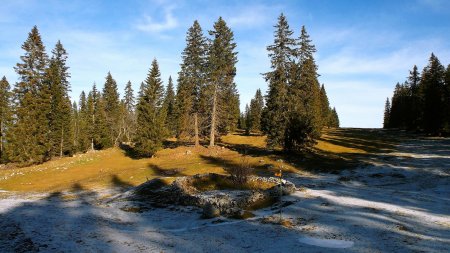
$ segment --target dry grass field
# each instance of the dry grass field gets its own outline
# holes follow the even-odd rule
[[[312,171],[333,171],[356,166],[373,153],[389,152],[395,143],[391,135],[381,130],[341,129],[331,129],[325,131],[313,151],[300,155],[285,155],[276,150],[265,149],[266,137],[259,135],[244,136],[241,132],[222,137],[219,145],[213,148],[186,146],[175,146],[173,141],[169,143],[172,148],[166,148],[156,153],[154,157],[141,159],[135,158],[122,149],[117,148],[87,153],[50,161],[43,164],[21,168],[6,168],[0,169],[0,190],[5,191],[30,192],[43,192],[62,191],[81,188],[90,190],[99,189],[134,186],[156,177],[162,177],[169,181],[178,176],[189,175],[208,172],[225,173],[224,168],[240,165],[244,159],[255,169],[255,173],[262,175],[271,175],[280,169],[288,172],[301,173],[308,173]]]

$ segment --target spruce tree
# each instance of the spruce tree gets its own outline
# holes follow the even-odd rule
[[[11,137],[10,160],[18,162],[42,162],[50,158],[50,154],[51,144],[49,136],[49,125],[48,116],[50,112],[50,95],[49,88],[45,80],[45,72],[48,65],[48,58],[38,30],[35,25],[29,34],[27,39],[21,47],[26,53],[21,57],[21,62],[16,65],[15,70],[19,77],[19,82],[15,83],[14,94],[14,110],[15,123],[11,130]]]
[[[246,135],[250,135],[252,127],[252,119],[251,110],[248,104],[246,104],[245,109],[244,115],[245,127],[245,131]]]
[[[103,139],[102,145],[106,148],[119,145],[118,141],[120,137],[121,131],[119,122],[120,114],[120,103],[118,90],[116,81],[113,78],[110,72],[108,72],[104,86],[103,91],[101,102],[104,109],[104,114],[105,132],[108,137]]]
[[[321,125],[324,127],[330,127],[331,108],[330,107],[328,98],[324,85],[322,84],[320,91],[320,97]]]
[[[130,142],[133,140],[135,132],[136,125],[135,106],[135,101],[134,92],[130,81],[128,81],[125,87],[123,102],[123,111],[124,109],[123,115],[124,119],[123,120],[123,124],[124,138],[123,138],[126,142]]]
[[[209,31],[212,38],[208,52],[208,84],[212,99],[210,114],[211,119],[210,130],[210,146],[214,146],[216,134],[225,134],[236,129],[239,116],[239,97],[234,80],[236,74],[237,52],[235,52],[236,45],[233,33],[224,20],[221,17],[214,23],[213,30]]]
[[[75,153],[79,151],[79,136],[80,130],[79,126],[80,120],[79,115],[79,111],[77,103],[74,101],[73,101],[71,109],[71,129],[72,137],[71,135],[72,149],[71,153]]]
[[[264,112],[264,129],[268,137],[267,141],[268,147],[284,146],[285,134],[286,127],[288,120],[287,109],[287,99],[288,85],[290,78],[292,62],[294,60],[295,52],[295,40],[291,37],[293,33],[290,29],[285,16],[281,14],[278,19],[278,23],[275,26],[274,39],[274,43],[267,47],[271,61],[271,71],[264,74],[265,79],[268,84],[268,91],[266,97],[266,106]]]
[[[177,124],[176,103],[174,90],[173,83],[171,76],[169,76],[169,78],[165,96],[164,101],[164,106],[167,114],[166,119],[165,125],[166,125],[168,132],[171,137],[176,136]]]
[[[447,67],[445,74],[444,83],[444,100],[443,98],[444,105],[444,109],[445,113],[444,118],[444,128],[445,132],[450,133],[450,63]]]
[[[51,151],[50,156],[63,156],[63,154],[70,154],[72,151],[72,146],[73,142],[71,137],[73,136],[71,124],[72,106],[68,92],[70,91],[70,85],[69,81],[70,75],[68,72],[68,68],[66,65],[67,53],[60,41],[59,40],[52,51],[52,56],[50,60],[49,66],[46,72],[46,81],[49,87],[51,95],[51,105],[49,117]]]
[[[264,106],[264,99],[263,97],[260,89],[257,89],[255,96],[251,101],[250,103],[251,131],[257,132],[261,131],[261,121],[262,113]]]
[[[415,64],[407,80],[410,89],[409,110],[408,116],[407,123],[408,128],[416,130],[420,128],[421,123],[420,123],[423,116],[421,114],[421,101],[419,85],[420,83],[420,75],[418,69]]]
[[[390,114],[391,108],[389,98],[386,99],[384,114],[383,127],[385,129],[386,129],[390,127],[389,123],[390,119]]]
[[[88,151],[91,147],[91,132],[92,120],[93,112],[91,114],[89,106],[93,104],[88,105],[88,100],[84,91],[82,91],[80,95],[79,103],[78,124],[77,144],[77,152],[84,152]],[[89,100],[90,104],[92,101],[92,96]],[[93,111],[93,107],[91,107],[92,111]]]
[[[338,115],[338,114],[335,107],[334,106],[331,112],[331,116],[332,120],[331,119],[332,124],[331,122],[331,127],[335,128],[339,128],[340,126],[340,121]]]
[[[297,41],[299,47],[296,51],[297,60],[296,64],[292,64],[288,89],[288,123],[286,129],[284,143],[284,149],[288,151],[300,151],[310,147],[316,143],[316,139],[320,137],[321,131],[323,126],[322,121],[320,94],[320,85],[318,80],[317,67],[313,55],[316,50],[309,37],[304,26],[301,28],[301,34]]]
[[[162,148],[162,142],[166,136],[166,131],[164,123],[165,123],[166,113],[164,106],[164,88],[160,77],[160,73],[157,61],[154,59],[150,70],[142,88],[137,105],[137,130],[135,140],[135,151],[141,156],[151,156],[157,151]]]
[[[92,89],[89,93],[87,99],[87,110],[89,118],[88,134],[90,141],[90,150],[98,150],[103,149],[109,147],[108,144],[110,144],[110,135],[109,128],[106,124],[105,119],[106,119],[104,102],[101,96],[101,93],[97,90],[95,82]]]
[[[245,113],[241,112],[240,115],[238,124],[238,128],[241,130],[246,130],[247,128],[246,121],[246,117]]]
[[[10,89],[11,89],[10,85],[5,76],[4,75],[0,82],[0,163],[4,163],[8,161],[8,157],[7,155],[6,148],[8,144],[8,134],[9,136],[8,130],[11,126],[12,121],[11,98],[12,94]]]
[[[204,88],[206,84],[206,63],[207,41],[197,20],[193,24],[189,29],[186,36],[186,46],[182,53],[182,58],[181,69],[178,75],[178,84],[176,98],[176,112],[178,120],[176,124],[177,131],[176,132],[177,137],[182,139],[195,135],[195,144],[199,146],[199,136],[200,132],[199,128],[202,118],[206,117],[205,108],[200,104],[201,92]]]
[[[443,100],[444,85],[444,81],[445,69],[441,64],[437,57],[433,53],[429,60],[428,65],[424,69],[422,73],[421,84],[420,82],[421,89],[421,93],[423,101],[423,129],[427,132],[433,134],[439,134],[443,126],[443,119],[444,113],[442,100]]]

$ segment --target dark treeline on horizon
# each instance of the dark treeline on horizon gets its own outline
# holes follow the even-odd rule
[[[405,82],[396,84],[392,99],[387,98],[385,105],[383,128],[395,128],[407,130],[423,132],[434,135],[450,134],[450,64],[445,68],[434,54],[431,54],[427,65],[420,74],[417,66],[414,66]]]
[[[61,42],[57,42],[49,58],[37,27],[33,27],[22,47],[24,54],[14,68],[19,77],[13,88],[4,76],[0,81],[0,163],[13,162],[23,164],[41,163],[56,157],[68,156],[81,152],[104,149],[127,144],[138,156],[150,156],[163,147],[163,141],[169,137],[176,137],[179,141],[190,142],[197,146],[202,142],[209,142],[209,146],[214,146],[217,138],[240,129],[248,134],[252,132],[268,134],[268,146],[281,148],[287,151],[301,151],[310,147],[320,135],[323,127],[340,127],[336,110],[330,107],[324,85],[319,84],[316,64],[313,57],[316,50],[303,26],[299,38],[294,39],[284,16],[280,14],[274,35],[274,44],[267,47],[272,64],[271,71],[263,74],[270,88],[264,97],[259,89],[243,114],[239,108],[239,95],[235,82],[237,55],[233,33],[224,20],[219,17],[206,37],[197,21],[188,29],[186,36],[186,46],[182,53],[182,61],[176,89],[170,76],[165,88],[157,60],[153,60],[146,78],[141,84],[136,97],[130,81],[125,85],[122,98],[119,93],[117,84],[111,73],[107,73],[103,87],[99,89],[95,83],[90,91],[81,93],[78,100],[72,102],[68,94],[71,88],[69,68],[66,63],[68,55]]]

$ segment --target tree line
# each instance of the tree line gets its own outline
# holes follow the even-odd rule
[[[395,87],[393,96],[391,100],[386,99],[383,126],[385,128],[395,128],[423,132],[434,135],[446,134],[450,133],[450,64],[446,68],[442,65],[437,57],[432,53],[429,59],[428,64],[420,74],[417,65],[413,66],[406,81],[402,83],[397,83]]]
[[[71,89],[69,68],[66,63],[68,55],[61,42],[57,42],[49,58],[37,27],[33,27],[22,47],[24,53],[14,69],[20,78],[12,88],[4,76],[0,82],[0,162],[40,163],[56,157],[69,156],[76,153],[109,148],[123,144],[132,148],[138,156],[150,156],[162,148],[164,139],[175,136],[179,141],[190,142],[198,146],[201,141],[208,141],[210,146],[214,146],[216,138],[234,131],[239,127],[248,132],[262,132],[268,134],[269,145],[282,147],[286,150],[299,150],[311,145],[318,136],[322,127],[339,127],[339,122],[336,110],[330,108],[324,86],[319,85],[316,65],[313,56],[315,49],[303,26],[299,39],[293,39],[285,18],[282,14],[276,27],[275,42],[268,49],[272,64],[272,71],[263,75],[270,86],[267,95],[263,96],[259,88],[244,113],[240,113],[239,96],[234,79],[236,72],[237,55],[233,32],[221,17],[217,20],[205,36],[199,23],[195,21],[186,33],[186,45],[181,55],[182,59],[175,89],[171,76],[165,88],[156,58],[152,62],[146,78],[141,84],[136,97],[130,81],[125,85],[122,98],[119,93],[117,83],[111,73],[107,73],[103,87],[100,91],[95,83],[89,92],[82,91],[78,100],[72,102],[69,96]]]

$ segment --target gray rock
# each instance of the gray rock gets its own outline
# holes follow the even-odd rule
[[[220,210],[212,204],[211,203],[207,203],[203,208],[202,217],[207,219],[212,218],[214,218],[220,216]]]

